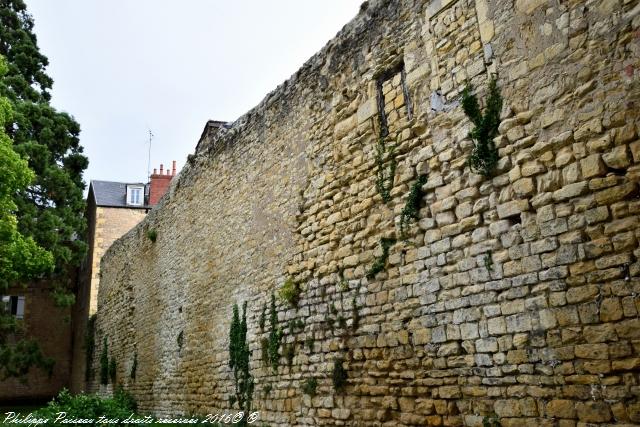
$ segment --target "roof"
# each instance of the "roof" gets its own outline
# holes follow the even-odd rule
[[[145,205],[138,206],[126,205],[126,189],[128,185],[133,185],[145,187],[145,183],[128,183],[96,180],[92,180],[90,184],[90,193],[93,192],[96,203],[97,206],[114,207],[139,208],[144,208],[148,210],[149,206]]]

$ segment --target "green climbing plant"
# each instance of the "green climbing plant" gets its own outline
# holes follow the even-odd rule
[[[301,291],[299,284],[289,277],[282,285],[278,291],[278,297],[283,301],[287,302],[291,306],[296,306],[298,302]]]
[[[384,271],[389,255],[389,249],[396,243],[396,239],[390,238],[380,238],[379,244],[382,249],[382,253],[374,262],[368,271],[367,270],[366,276],[368,279],[372,279],[380,272]]]
[[[419,219],[420,204],[424,194],[422,188],[427,181],[427,175],[420,175],[416,181],[412,185],[404,207],[401,212],[400,223],[400,234],[403,239],[406,239],[407,235],[406,234],[409,223],[413,220]]]
[[[234,402],[237,402],[240,410],[246,414],[250,411],[254,387],[254,380],[250,372],[249,360],[251,352],[246,337],[247,331],[246,310],[247,304],[245,301],[242,307],[242,316],[240,316],[238,305],[234,303],[232,321],[230,326],[229,339],[229,366],[233,371],[234,383],[235,389]],[[240,425],[246,425],[248,421],[244,416]]]
[[[344,362],[344,358],[338,358],[334,360],[334,364],[332,372],[332,380],[335,392],[339,392],[343,391],[346,386],[348,377],[347,372],[344,368],[343,364]]]
[[[307,378],[302,384],[301,389],[303,393],[313,397],[316,395],[318,382],[316,378]]]
[[[472,93],[474,87],[469,83],[463,90],[461,96],[461,101],[463,110],[475,127],[470,131],[469,136],[474,141],[474,146],[468,161],[471,170],[486,177],[491,177],[499,160],[498,151],[495,146],[494,139],[498,133],[498,127],[500,123],[500,114],[502,107],[502,98],[498,88],[496,79],[492,78],[489,83],[485,110],[482,114],[476,95]]]
[[[108,343],[106,335],[103,339],[103,343],[102,352],[100,358],[100,383],[103,385],[107,385],[109,380],[109,368],[108,347]]]
[[[131,368],[130,374],[130,378],[133,380],[137,379],[136,378],[137,368],[138,361],[137,360],[137,351],[135,354],[134,352],[134,356]]]
[[[281,329],[278,325],[278,319],[275,304],[275,297],[272,293],[271,297],[270,316],[270,330],[268,342],[268,351],[269,361],[274,371],[276,371],[279,363],[279,348],[283,333]]]
[[[113,357],[113,354],[109,363],[109,378],[110,378],[113,385],[115,386],[116,382],[117,368],[117,363],[114,355]]]
[[[89,319],[87,323],[87,327],[85,337],[85,354],[86,358],[85,363],[85,380],[88,381],[93,379],[93,360],[95,352],[95,325],[97,317],[94,313]]]

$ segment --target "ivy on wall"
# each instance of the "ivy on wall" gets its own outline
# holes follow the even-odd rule
[[[90,317],[87,323],[87,327],[85,337],[85,353],[86,358],[85,363],[85,380],[89,381],[93,379],[93,360],[95,352],[95,326],[97,317],[96,313],[90,316]]]
[[[251,352],[246,337],[247,331],[246,310],[247,304],[245,301],[242,308],[242,316],[240,317],[238,305],[234,303],[232,321],[230,326],[229,339],[229,366],[233,371],[235,391],[234,399],[229,400],[238,403],[240,409],[246,414],[250,411],[254,386],[254,380],[250,373],[249,361]],[[244,416],[241,425],[246,425],[246,416]]]
[[[106,335],[103,339],[103,343],[102,352],[100,358],[100,383],[103,385],[107,385],[109,380],[109,368],[108,347],[108,343]]]
[[[498,151],[495,146],[494,139],[498,133],[498,127],[500,123],[500,114],[502,107],[502,98],[495,78],[491,78],[488,89],[489,93],[486,102],[485,113],[481,112],[480,106],[476,95],[472,93],[473,87],[470,83],[462,90],[461,101],[463,110],[475,127],[470,131],[469,136],[474,141],[474,146],[468,161],[471,170],[486,177],[491,177],[499,160]]]
[[[269,361],[274,371],[276,371],[279,363],[279,348],[283,333],[281,329],[278,325],[278,319],[275,304],[275,297],[272,293],[271,297],[270,316],[270,331],[268,341],[268,353]]]
[[[406,239],[406,232],[410,221],[419,219],[420,204],[424,195],[422,188],[427,181],[427,175],[420,175],[416,181],[412,185],[405,205],[402,210],[400,220],[400,235],[402,239]]]
[[[389,249],[396,243],[396,239],[390,238],[380,238],[379,244],[382,249],[382,253],[374,262],[366,274],[366,278],[370,279],[374,278],[377,274],[385,269],[386,265],[389,255]]]

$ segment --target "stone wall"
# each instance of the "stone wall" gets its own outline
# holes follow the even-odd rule
[[[329,44],[250,112],[200,145],[157,208],[108,250],[102,261],[96,343],[106,336],[118,364],[117,380],[135,395],[142,410],[158,414],[205,413],[227,409],[234,385],[228,362],[228,336],[233,304],[247,302],[252,374],[255,380],[254,407],[267,425],[343,425],[356,426],[481,425],[484,417],[496,417],[503,426],[639,424],[640,321],[637,295],[640,288],[639,248],[640,112],[640,6],[634,1],[453,0],[371,1]],[[490,74],[496,74],[504,103],[497,144],[501,160],[492,179],[469,172],[467,160],[473,144],[467,135],[472,127],[459,105],[459,94],[468,80],[484,100]],[[289,278],[303,289],[296,307],[277,299],[278,326],[284,333],[277,370],[262,360],[262,341],[270,335],[269,300]],[[418,220],[410,223],[404,240],[397,230],[411,185],[422,174],[428,175]],[[389,172],[393,156],[397,162],[388,204],[377,191],[378,171]],[[335,360],[343,360],[348,379],[345,390],[334,391],[332,375]],[[319,381],[315,397],[303,393],[302,385],[312,377]],[[395,239],[385,261],[380,238]],[[384,270],[367,278],[372,266],[383,261]],[[149,228],[158,231],[155,244],[145,236]],[[136,380],[129,377],[135,354],[137,358]],[[376,162],[380,134],[385,153]],[[268,320],[260,327],[263,309]]]

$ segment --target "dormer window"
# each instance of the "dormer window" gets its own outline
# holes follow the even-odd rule
[[[127,205],[138,206],[142,206],[144,201],[144,186],[135,186],[127,185]]]

